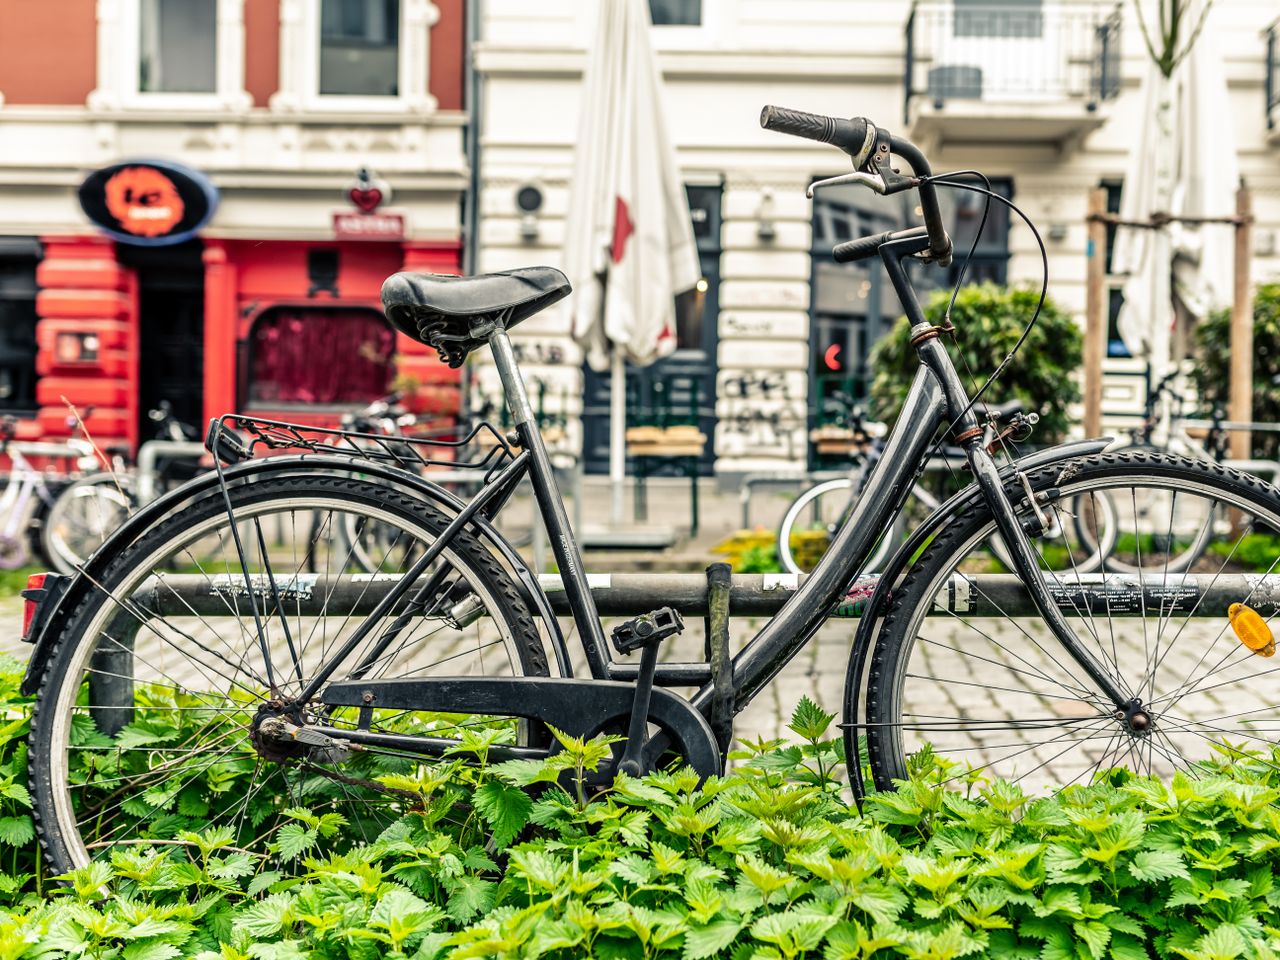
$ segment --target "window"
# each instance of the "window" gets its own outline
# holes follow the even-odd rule
[[[142,0],[139,21],[139,78],[138,89],[140,93],[215,93],[216,87],[217,5],[209,0]]]
[[[35,393],[37,344],[36,339],[37,314],[35,305],[36,289],[35,273],[39,249],[35,241],[21,238],[0,238],[0,410],[13,413],[34,411],[37,406]]]
[[[649,0],[652,23],[656,26],[698,26],[702,24],[702,0]]]
[[[108,113],[124,110],[150,110],[201,113],[245,112],[252,107],[252,97],[244,88],[244,0],[114,0],[97,4],[97,85],[87,98],[89,109]]]
[[[1131,357],[1131,353],[1121,337],[1118,326],[1119,313],[1124,302],[1123,289],[1123,278],[1112,277],[1112,266],[1115,248],[1117,231],[1115,223],[1108,223],[1106,227],[1107,244],[1105,269],[1108,276],[1108,320],[1107,353],[1108,357]],[[1107,180],[1100,184],[1106,191],[1106,212],[1113,214],[1119,214],[1123,182],[1119,180]]]
[[[992,198],[986,221],[964,277],[966,283],[992,282],[1006,284],[1009,249],[1010,209]],[[953,263],[946,275],[946,285],[953,285],[982,223],[983,209],[987,199],[984,195],[962,190],[943,190],[938,192],[943,217],[953,241],[955,252]],[[1013,182],[1007,178],[991,178],[992,191],[1008,199],[1013,199]]]
[[[388,394],[394,374],[394,333],[379,312],[363,308],[297,306],[269,308],[255,321],[250,337],[248,400],[250,406],[309,404],[334,406],[366,404]]]
[[[1044,26],[1043,21],[1042,0],[954,0],[954,35],[958,37],[985,37],[1011,39],[1023,39],[1038,38],[1042,36]]]
[[[400,0],[323,0],[321,9],[320,38],[319,89],[320,95],[357,96],[396,96],[398,92],[399,64]]]

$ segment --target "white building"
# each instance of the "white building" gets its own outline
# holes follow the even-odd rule
[[[937,171],[975,167],[1009,190],[1045,234],[1050,253],[1050,295],[1083,314],[1087,194],[1101,183],[1117,198],[1139,107],[1145,53],[1130,4],[1028,0],[893,0],[876,4],[843,0],[651,0],[654,42],[665,79],[669,126],[689,190],[708,285],[706,322],[700,339],[658,367],[634,376],[632,408],[651,415],[686,415],[696,398],[702,425],[715,439],[705,463],[720,474],[805,467],[811,413],[834,387],[858,390],[868,343],[898,314],[880,267],[834,266],[824,252],[833,242],[901,222],[901,203],[862,191],[805,199],[805,188],[814,178],[844,172],[834,149],[760,130],[759,109],[769,103],[837,116],[866,116],[922,145]],[[595,4],[578,0],[485,0],[476,63],[482,79],[480,271],[560,261],[586,44],[593,35]],[[1268,36],[1277,12],[1273,0],[1219,0],[1210,19],[1225,57],[1241,173],[1252,190],[1256,218],[1254,282],[1280,279],[1280,108],[1268,104]],[[607,384],[584,369],[568,333],[567,311],[553,309],[516,330],[527,374],[544,385],[545,413],[567,413],[571,445],[584,433],[588,470],[604,464],[607,430]],[[1017,282],[1039,282],[1040,260],[1028,229],[1005,222],[994,207],[990,239],[979,248],[978,276]],[[1129,359],[1109,359],[1105,406],[1114,423],[1140,412],[1145,390],[1142,363]],[[515,194],[532,183],[546,198],[536,214],[521,213]],[[958,240],[972,224],[963,200],[951,223]]]

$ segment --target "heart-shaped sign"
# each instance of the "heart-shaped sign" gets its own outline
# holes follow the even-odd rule
[[[356,207],[364,213],[371,213],[383,202],[383,192],[376,187],[363,188],[354,186],[349,192],[349,198]]]

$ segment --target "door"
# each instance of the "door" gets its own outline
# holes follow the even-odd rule
[[[721,185],[686,187],[702,273],[697,289],[677,297],[677,351],[645,368],[627,365],[627,426],[696,424],[708,439],[698,465],[701,475],[713,474],[715,458],[714,451],[718,330],[718,296],[721,244]],[[584,469],[590,474],[608,473],[610,425],[610,371],[595,371],[584,364]]]
[[[40,244],[32,238],[0,238],[0,411],[17,414],[32,413],[37,408],[35,391],[36,373],[36,266],[41,254]]]
[[[141,443],[155,437],[155,427],[147,415],[166,400],[177,420],[203,433],[203,358],[204,278],[201,241],[193,240],[176,246],[147,248],[118,245],[118,259],[137,270],[139,304],[139,435]]]

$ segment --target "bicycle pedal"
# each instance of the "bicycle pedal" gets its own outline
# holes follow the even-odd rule
[[[670,636],[681,633],[684,628],[683,619],[677,611],[670,607],[663,607],[644,615],[620,623],[612,630],[611,639],[619,654],[626,654],[651,644],[655,645]]]

